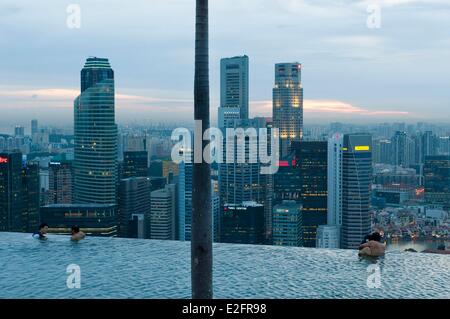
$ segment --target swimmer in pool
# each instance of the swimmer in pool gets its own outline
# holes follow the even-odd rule
[[[366,237],[364,241],[360,246],[359,249],[359,256],[370,256],[377,257],[381,256],[385,254],[385,245],[380,242],[382,237],[381,237],[380,233],[376,232],[372,234],[367,236]]]
[[[44,223],[42,223],[39,227],[39,231],[37,233],[33,233],[32,237],[35,238],[42,240],[46,240],[47,239],[46,235],[48,231],[48,224]]]
[[[79,241],[85,238],[86,237],[85,233],[82,232],[78,226],[73,226],[71,229],[71,240],[74,241]]]

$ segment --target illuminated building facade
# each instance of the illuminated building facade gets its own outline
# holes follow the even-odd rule
[[[291,147],[295,154],[296,160],[296,164],[300,178],[300,201],[302,205],[302,243],[304,247],[316,247],[317,229],[320,225],[327,225],[327,150],[328,146],[326,141],[302,141],[300,142],[292,142]]]
[[[149,173],[148,164],[148,151],[125,151],[123,157],[124,157],[123,166],[123,170],[121,178],[123,179],[135,177],[148,177]]]
[[[73,199],[73,171],[72,162],[64,160],[65,161],[55,161],[49,163],[49,204],[71,204]]]
[[[287,155],[292,141],[300,141],[303,137],[303,90],[301,80],[301,63],[281,63],[275,65],[275,85],[273,89],[273,120],[274,128],[279,128],[281,153],[282,157]]]

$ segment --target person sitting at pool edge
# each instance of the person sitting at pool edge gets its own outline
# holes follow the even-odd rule
[[[360,245],[359,250],[359,255],[361,256],[363,255],[376,257],[381,256],[385,254],[385,245],[380,242],[382,238],[380,234],[381,233],[376,232],[372,234],[367,236],[366,235],[365,241]]]
[[[37,238],[43,240],[47,239],[46,235],[48,231],[48,224],[44,223],[41,223],[39,227],[39,231],[37,233],[33,233],[32,237],[35,238]]]
[[[71,240],[74,241],[79,241],[85,238],[86,234],[82,232],[78,226],[72,226],[71,231]]]

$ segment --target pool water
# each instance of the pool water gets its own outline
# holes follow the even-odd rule
[[[50,235],[47,241],[34,240],[29,234],[0,233],[0,298],[147,298],[151,299],[174,298],[190,298],[190,243],[182,242],[110,238],[90,238],[78,243],[72,243],[67,236]],[[214,244],[214,298],[287,298],[291,299],[322,298],[450,298],[450,256],[392,251],[377,259],[360,259],[355,251],[244,245]],[[80,266],[80,289],[69,289],[67,283],[67,268],[71,263]],[[375,269],[379,270],[379,280],[374,280]]]
[[[389,242],[387,246],[387,250],[393,251],[395,250],[399,251],[403,251],[406,249],[413,249],[417,251],[417,252],[421,252],[427,249],[438,249],[438,247],[443,245],[446,249],[450,249],[450,241],[442,240],[418,240],[414,241],[410,240],[400,240],[402,241]]]

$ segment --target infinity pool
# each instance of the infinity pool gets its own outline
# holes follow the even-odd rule
[[[72,243],[66,236],[51,236],[44,242],[31,238],[31,234],[0,233],[0,298],[190,298],[190,243],[179,242],[108,238],[89,238],[79,243]],[[450,298],[450,256],[399,252],[388,252],[385,257],[378,259],[359,259],[356,251],[219,244],[214,245],[214,293],[216,298],[378,298]],[[66,269],[69,264],[77,264],[80,268],[81,288],[69,289],[66,283],[68,276]],[[368,276],[372,275],[376,265],[380,270],[380,285],[367,284]]]

